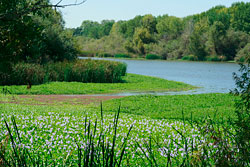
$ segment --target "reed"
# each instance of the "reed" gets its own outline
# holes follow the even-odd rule
[[[87,59],[89,60],[79,60],[71,62],[65,61],[64,62],[50,63],[44,65],[23,63],[19,63],[13,66],[11,73],[10,71],[10,76],[8,80],[4,80],[4,78],[0,81],[0,85],[28,85],[26,84],[36,85],[45,83],[53,81],[77,82],[92,83],[115,83],[122,82],[122,76],[125,76],[127,66],[123,63],[106,61],[102,60],[93,60]]]

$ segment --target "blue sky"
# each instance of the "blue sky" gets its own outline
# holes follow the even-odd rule
[[[235,0],[87,0],[85,3],[79,6],[68,7],[61,10],[63,16],[66,23],[66,27],[70,27],[71,28],[80,26],[83,20],[87,20],[100,21],[106,19],[119,21],[117,20],[126,20],[134,18],[137,15],[153,14],[155,16],[166,14],[179,17],[183,17],[194,14],[200,13],[209,9],[217,5],[224,5],[228,7],[233,3],[239,1]],[[76,0],[65,0],[62,2],[66,3],[70,2],[74,2]],[[250,2],[250,0],[243,0],[243,2]],[[51,0],[56,2],[59,0]]]

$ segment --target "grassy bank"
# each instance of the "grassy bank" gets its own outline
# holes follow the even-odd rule
[[[176,91],[187,90],[195,88],[195,87],[184,83],[172,81],[168,81],[163,79],[152,77],[133,74],[128,74],[123,78],[123,83],[91,83],[69,82],[53,82],[45,84],[39,85],[34,85],[31,89],[27,89],[27,85],[17,86],[0,86],[0,90],[7,88],[11,93],[16,94],[43,94],[47,95],[52,94],[104,94],[109,93],[132,92],[138,92],[161,91]]]

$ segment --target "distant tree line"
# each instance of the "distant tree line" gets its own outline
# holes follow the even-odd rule
[[[78,42],[78,45],[84,53],[94,54],[99,53],[106,53],[112,55],[124,53],[122,54],[145,57],[148,54],[158,55],[161,59],[175,59],[198,60],[226,61],[233,60],[243,61],[249,56],[250,46],[250,3],[239,2],[233,4],[228,8],[224,6],[216,6],[205,12],[183,18],[166,15],[155,17],[151,15],[137,16],[133,19],[126,21],[120,21],[116,22],[112,20],[105,20],[100,23],[92,21],[83,21],[82,25],[75,29],[70,29],[74,36]]]

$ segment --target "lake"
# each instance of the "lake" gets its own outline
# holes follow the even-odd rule
[[[152,76],[163,78],[169,80],[178,81],[190,84],[201,88],[189,91],[177,92],[151,92],[151,94],[163,95],[168,94],[189,94],[212,93],[227,93],[235,87],[235,83],[232,77],[232,72],[237,72],[240,66],[234,63],[227,63],[205,62],[197,62],[175,61],[151,60],[135,60],[123,59],[101,58],[92,58],[95,59],[103,59],[107,60],[123,62],[127,64],[127,72],[136,74]],[[122,93],[118,95],[134,95],[139,93]]]

